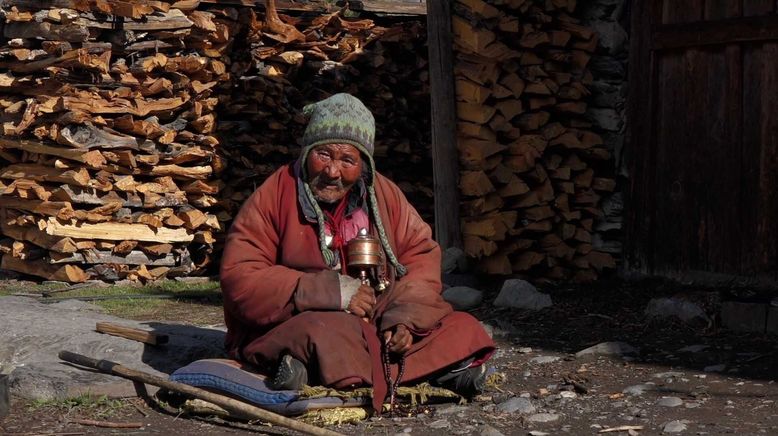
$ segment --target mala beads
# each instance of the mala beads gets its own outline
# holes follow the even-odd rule
[[[389,389],[390,402],[389,403],[389,412],[391,417],[395,411],[395,405],[397,390],[404,374],[405,368],[405,356],[400,356],[400,359],[398,363],[398,374],[396,379],[393,382],[391,378],[390,355],[388,349],[384,346],[383,355],[383,363],[386,382]]]

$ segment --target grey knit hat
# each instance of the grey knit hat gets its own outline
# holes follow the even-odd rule
[[[317,103],[307,105],[302,111],[310,118],[303,136],[303,146],[308,147],[328,143],[345,143],[353,145],[360,149],[365,155],[372,156],[374,149],[375,123],[373,115],[361,101],[352,95],[344,93],[339,93]]]
[[[375,173],[375,164],[373,159],[375,128],[374,116],[359,99],[349,94],[339,93],[317,103],[310,104],[304,107],[303,112],[310,118],[303,136],[303,147],[300,160],[305,194],[315,211],[319,230],[320,248],[326,264],[333,268],[338,261],[336,255],[326,244],[324,215],[309,186],[306,163],[309,152],[316,146],[324,144],[343,143],[352,145],[360,151],[368,165],[365,181],[367,192],[369,209],[382,246],[390,263],[395,267],[398,277],[405,275],[407,270],[396,257],[388,240],[380,215],[374,187]]]

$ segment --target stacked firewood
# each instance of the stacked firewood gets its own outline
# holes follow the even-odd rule
[[[398,183],[423,216],[432,222],[432,166],[430,152],[429,82],[426,55],[426,29],[418,18],[382,22],[380,26],[373,19],[347,18],[348,11],[341,10],[316,16],[291,17],[277,14],[271,1],[266,11],[250,11],[246,36],[235,43],[231,69],[236,76],[233,88],[223,90],[224,107],[220,114],[219,133],[223,139],[223,150],[229,163],[227,172],[229,181],[223,194],[223,206],[233,214],[260,183],[279,166],[293,161],[298,157],[306,120],[302,112],[304,106],[338,92],[348,92],[360,98],[376,117],[375,159],[378,169]],[[275,29],[275,33],[268,33],[267,29]]]
[[[0,268],[71,282],[93,279],[153,279],[200,272],[217,258],[226,228],[245,199],[276,168],[297,158],[305,122],[302,107],[336,92],[350,92],[364,100],[377,118],[376,160],[380,170],[394,178],[427,219],[432,220],[431,161],[429,150],[429,96],[426,63],[426,32],[420,19],[386,19],[385,28],[368,19],[348,18],[349,10],[293,16],[278,14],[272,1],[262,8],[220,5],[216,2],[65,0],[50,2],[11,0],[3,2],[0,47],[0,202],[3,259]]]
[[[194,273],[208,264],[215,234],[224,226],[211,210],[217,205],[222,161],[216,152],[220,142],[215,135],[218,98],[213,89],[230,78],[225,61],[239,14],[234,8],[216,8],[208,12],[191,9],[199,2],[178,2],[175,7],[163,1],[60,0],[56,2],[9,0],[3,2],[2,38],[0,42],[0,215],[2,261],[0,268],[63,281],[136,279],[147,280]]]
[[[455,72],[458,124],[458,145],[462,167],[460,176],[465,252],[478,259],[481,270],[490,273],[524,275],[540,279],[588,281],[595,279],[602,270],[615,267],[613,256],[592,249],[593,229],[601,214],[600,197],[615,188],[610,154],[585,116],[592,77],[586,65],[597,44],[597,35],[573,18],[576,0],[456,0],[452,19],[455,45]]]

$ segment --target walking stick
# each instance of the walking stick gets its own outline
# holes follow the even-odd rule
[[[253,419],[258,419],[304,433],[319,436],[344,436],[339,433],[304,423],[222,395],[217,394],[195,387],[181,383],[175,382],[144,372],[131,369],[111,361],[95,359],[65,350],[59,352],[58,357],[63,360],[74,364],[98,370],[101,372],[160,387],[173,391],[186,394],[215,404],[229,411],[237,412]]]

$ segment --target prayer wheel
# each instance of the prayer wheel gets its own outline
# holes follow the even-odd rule
[[[364,270],[376,267],[380,265],[382,252],[380,242],[375,238],[369,236],[367,230],[363,228],[356,237],[349,241],[347,247],[347,262],[349,267],[357,269]]]

